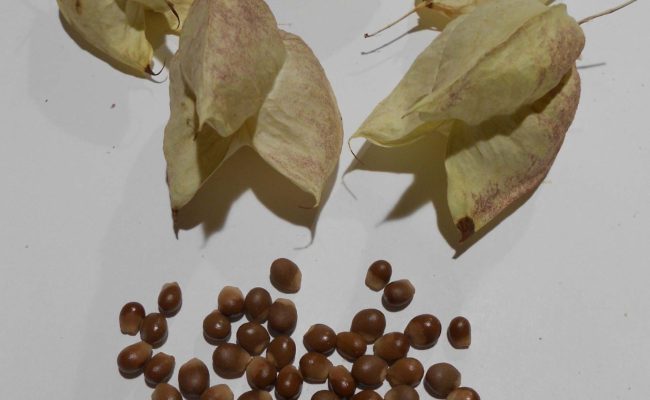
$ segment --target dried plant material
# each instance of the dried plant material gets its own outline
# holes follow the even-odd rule
[[[168,165],[167,171],[172,209],[177,210],[187,203],[211,174],[231,155],[242,146],[251,146],[269,164],[303,190],[311,194],[318,205],[324,185],[337,164],[342,142],[342,123],[334,95],[322,68],[314,55],[299,37],[280,31],[268,6],[262,0],[197,0],[191,10],[181,37],[180,48],[170,67],[171,116],[165,132],[164,150]]]

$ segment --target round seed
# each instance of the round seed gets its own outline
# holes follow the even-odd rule
[[[427,371],[425,378],[425,389],[434,397],[438,399],[445,399],[452,391],[460,386],[461,382],[461,373],[454,367],[447,363],[439,363],[431,366]]]
[[[146,384],[151,387],[155,387],[160,383],[164,383],[168,382],[172,375],[175,367],[175,358],[172,356],[162,352],[159,352],[148,361],[144,368],[144,376]]]
[[[330,368],[328,376],[328,388],[339,396],[345,398],[351,397],[356,392],[356,383],[350,372],[343,366],[341,365]]]
[[[303,337],[303,342],[307,351],[312,351],[328,355],[332,354],[336,347],[337,337],[335,332],[329,327],[323,324],[315,324],[310,327]]]
[[[337,341],[336,339],[338,353],[345,359],[352,362],[366,353],[367,347],[366,341],[364,339],[360,334],[353,332],[342,332],[337,335]]]
[[[246,296],[244,302],[244,308],[246,316],[249,321],[261,323],[265,322],[267,319],[269,309],[272,303],[272,298],[268,291],[259,287],[257,287],[250,290]]]
[[[291,300],[279,298],[271,306],[269,310],[268,321],[268,327],[271,334],[275,336],[284,335],[290,336],[295,329],[297,322],[297,311],[294,303]]]
[[[460,349],[466,349],[470,347],[471,343],[471,327],[470,323],[466,318],[462,317],[455,317],[450,323],[447,334],[449,341],[453,348]]]
[[[385,400],[419,400],[419,395],[416,390],[409,386],[404,385],[400,385],[392,388],[385,394]]]
[[[223,384],[219,384],[209,388],[201,395],[200,400],[234,400],[234,395],[232,391],[228,385]]]
[[[216,348],[213,354],[213,369],[221,378],[232,379],[240,377],[244,374],[247,366],[251,360],[251,355],[247,352],[239,345],[230,343],[223,343]]]
[[[121,332],[132,336],[136,335],[139,331],[143,320],[145,316],[145,311],[143,306],[137,302],[129,302],[122,307],[119,316],[119,323]]]
[[[216,345],[227,341],[231,333],[231,322],[227,317],[217,310],[214,310],[203,319],[203,331],[204,337],[208,343]]]
[[[225,286],[218,295],[218,310],[224,315],[231,319],[238,319],[243,314],[244,308],[244,296],[239,288],[231,286]]]
[[[140,339],[150,344],[155,348],[162,346],[166,340],[168,335],[168,331],[166,319],[161,313],[149,313],[144,319],[140,331]]]
[[[193,358],[180,367],[178,375],[179,388],[184,397],[188,399],[198,399],[204,391],[208,389],[210,381],[209,371],[206,365],[200,360],[196,358]]]
[[[352,398],[352,400],[382,400],[382,397],[376,392],[372,390],[363,390],[361,391],[356,393]]]
[[[171,317],[177,314],[181,307],[182,303],[182,293],[180,287],[177,282],[173,282],[164,284],[159,294],[158,299],[158,307],[160,312],[166,317]]]
[[[295,342],[289,336],[279,336],[271,341],[266,351],[266,358],[279,370],[288,365],[292,364],[295,358],[296,350]]]
[[[166,383],[159,383],[156,387],[152,393],[151,400],[182,400],[181,393],[173,386]]]
[[[121,373],[127,377],[132,377],[140,373],[148,360],[150,359],[152,352],[152,346],[145,342],[139,342],[134,344],[133,344],[126,347],[118,354],[117,361],[118,368]]]
[[[442,327],[440,321],[435,316],[428,314],[423,314],[415,317],[410,321],[406,327],[404,332],[409,339],[411,346],[417,349],[427,349],[433,347],[437,342],[440,336]]]
[[[239,344],[252,355],[259,355],[268,347],[270,340],[270,336],[264,327],[258,323],[254,322],[247,322],[242,324],[237,331],[237,343]]]
[[[376,356],[370,355],[363,355],[354,362],[352,367],[351,374],[359,387],[370,389],[375,389],[380,387],[383,383],[386,377],[388,369],[388,364],[382,359]]]
[[[389,283],[384,289],[382,300],[382,302],[385,308],[390,311],[398,311],[407,307],[411,302],[415,293],[415,289],[409,280],[405,279]]]
[[[462,387],[452,391],[447,398],[447,400],[480,400],[480,397],[477,392],[470,388],[466,387]]]
[[[299,368],[304,380],[309,383],[322,383],[326,381],[330,370],[333,364],[322,354],[313,352],[309,352],[302,356],[299,362]]]
[[[294,262],[285,258],[279,258],[272,262],[270,269],[270,280],[274,287],[280,291],[286,293],[295,293],[300,291],[302,275],[300,270]]]
[[[419,385],[424,375],[424,370],[422,364],[416,358],[402,358],[394,363],[388,370],[386,378],[390,385],[393,387],[404,385],[415,387]]]
[[[406,357],[410,349],[409,341],[407,336],[400,332],[394,332],[383,335],[375,343],[373,349],[375,355],[382,358],[390,364],[402,358]]]
[[[311,400],[339,400],[341,399],[338,395],[333,392],[329,390],[321,390],[317,392],[311,397]]]
[[[252,389],[265,390],[270,390],[273,386],[276,380],[276,369],[265,357],[254,357],[248,365],[246,369],[246,375],[249,385]]]
[[[352,321],[350,331],[357,333],[363,337],[367,344],[372,344],[380,337],[383,335],[386,325],[386,320],[384,314],[380,311],[376,309],[365,309],[358,312],[354,317]]]
[[[273,399],[269,392],[262,390],[253,390],[246,392],[239,396],[237,400],[273,400]]]
[[[392,275],[392,267],[390,263],[384,260],[378,260],[371,264],[368,270],[366,275],[365,282],[366,286],[375,291],[379,291],[383,289],[389,282]]]
[[[276,398],[284,400],[294,400],[298,398],[301,392],[303,381],[301,374],[293,365],[288,365],[283,368],[279,372],[276,380],[275,387]]]

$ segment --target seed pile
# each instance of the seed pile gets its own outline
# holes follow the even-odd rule
[[[314,324],[304,334],[302,339],[307,352],[296,361],[296,344],[291,337],[298,322],[297,308],[291,300],[283,298],[273,299],[266,289],[258,287],[251,289],[245,296],[239,288],[227,285],[217,296],[217,308],[203,319],[203,336],[208,343],[216,346],[212,356],[212,368],[219,377],[226,379],[245,378],[251,390],[238,396],[239,400],[259,400],[272,399],[271,390],[277,400],[295,400],[300,397],[303,383],[316,384],[327,383],[328,389],[315,392],[311,400],[349,399],[354,400],[374,400],[382,398],[376,391],[387,381],[391,387],[383,398],[388,400],[419,400],[419,395],[415,389],[421,382],[428,393],[436,399],[459,400],[480,400],[478,393],[469,387],[461,387],[461,374],[453,365],[443,362],[432,365],[426,370],[419,360],[409,355],[411,348],[425,350],[434,347],[441,336],[442,325],[434,315],[424,314],[413,317],[402,332],[386,332],[386,316],[378,309],[362,309],[353,317],[348,331],[338,333],[325,324]],[[124,377],[133,378],[143,373],[146,384],[154,389],[151,400],[234,400],[234,395],[227,384],[211,386],[209,368],[196,357],[183,364],[178,371],[178,389],[168,383],[175,369],[175,358],[161,351],[153,356],[153,349],[162,346],[167,338],[167,319],[177,314],[182,306],[182,292],[176,282],[163,285],[158,298],[159,311],[147,314],[140,303],[132,302],[125,304],[119,315],[120,330],[124,335],[140,335],[140,341],[124,348],[117,357],[118,370]],[[392,280],[392,267],[387,261],[378,260],[369,267],[365,282],[370,289],[383,292],[382,303],[385,309],[392,312],[406,309],[413,299],[417,290],[408,279]],[[288,259],[278,259],[271,264],[269,281],[283,293],[295,293],[300,290],[302,275],[297,265]],[[471,324],[465,317],[455,317],[447,328],[447,340],[455,349],[468,349],[471,344]],[[335,351],[352,365],[334,365],[328,357]],[[231,324],[245,315],[248,321],[241,324],[233,336]]]

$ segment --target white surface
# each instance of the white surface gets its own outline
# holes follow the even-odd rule
[[[392,261],[396,278],[409,277],[418,287],[415,301],[405,312],[389,315],[388,330],[401,330],[410,316],[433,311],[445,324],[458,313],[470,318],[475,329],[472,349],[455,352],[444,339],[432,351],[412,351],[426,364],[449,360],[463,372],[463,383],[478,389],[483,399],[642,399],[650,394],[650,308],[648,238],[650,219],[650,140],[647,119],[650,96],[650,30],[647,24],[650,6],[646,1],[584,27],[589,42],[578,65],[604,64],[581,70],[584,91],[576,119],[549,177],[530,200],[458,258],[439,231],[431,198],[445,192],[434,184],[439,167],[426,158],[431,141],[420,142],[410,150],[385,151],[375,167],[396,172],[353,171],[344,178],[357,200],[343,187],[341,176],[353,159],[344,149],[334,189],[320,216],[310,247],[311,212],[296,207],[306,199],[249,152],[229,162],[201,195],[178,240],[174,236],[165,183],[161,133],[168,117],[167,83],[157,84],[125,75],[80,48],[62,28],[54,1],[5,1],[0,14],[0,107],[3,124],[0,154],[0,399],[146,399],[150,392],[140,377],[129,382],[118,375],[115,363],[117,352],[135,339],[120,335],[116,319],[121,305],[134,299],[153,311],[160,286],[167,281],[178,280],[185,294],[181,313],[170,321],[170,337],[163,350],[175,355],[179,364],[196,355],[210,365],[212,348],[201,338],[201,320],[215,306],[217,293],[223,285],[268,286],[268,264],[280,255],[294,259],[304,269],[303,291],[291,298],[299,305],[299,335],[312,323],[323,322],[338,330],[346,329],[356,309],[380,306],[379,296],[362,286],[366,266],[377,257]],[[413,33],[370,55],[359,54],[388,42],[416,24],[414,16],[378,38],[364,41],[362,34],[405,12],[407,1],[370,0],[286,1],[269,2],[283,28],[303,36],[321,59],[339,99],[348,137],[388,92],[435,33]],[[571,14],[580,18],[609,7],[617,1],[570,2]],[[246,387],[244,381],[230,382],[237,394]],[[302,398],[309,398],[315,387],[306,385]]]

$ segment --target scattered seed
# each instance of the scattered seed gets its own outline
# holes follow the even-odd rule
[[[232,379],[237,378],[242,376],[246,370],[246,368],[251,360],[250,354],[239,345],[230,343],[223,343],[216,348],[213,354],[213,369],[221,378]]]
[[[175,358],[172,356],[162,352],[159,352],[150,359],[146,364],[144,368],[144,376],[146,384],[155,388],[160,383],[164,383],[168,382],[172,375],[175,367]]]
[[[312,396],[311,400],[340,400],[341,398],[335,393],[330,390],[321,390],[317,392]]]
[[[375,355],[382,358],[390,364],[402,358],[406,357],[410,349],[409,341],[407,336],[400,332],[391,332],[380,337],[375,343],[373,349]]]
[[[417,349],[428,349],[434,346],[437,342],[440,336],[442,327],[440,321],[434,316],[430,314],[423,314],[415,317],[410,321],[406,327],[404,332],[409,339],[411,346]]]
[[[133,336],[138,333],[145,316],[145,311],[143,306],[137,302],[129,302],[122,307],[119,316],[119,322],[121,333]]]
[[[261,390],[252,390],[242,394],[242,395],[238,397],[238,400],[273,400],[272,396],[267,391]]]
[[[322,383],[327,380],[329,372],[333,365],[324,355],[314,352],[309,352],[302,356],[299,362],[299,368],[304,380],[309,383]]]
[[[415,289],[409,280],[405,279],[400,280],[389,283],[384,289],[382,300],[382,302],[385,308],[390,311],[397,311],[402,310],[410,304],[415,294]]]
[[[164,284],[159,294],[158,299],[158,306],[160,313],[167,317],[171,317],[177,314],[180,309],[182,305],[182,293],[180,287],[177,282],[173,282]]]
[[[452,391],[460,386],[461,382],[461,373],[454,367],[447,363],[439,363],[431,366],[427,371],[425,378],[425,389],[434,397],[438,399],[445,399]]]
[[[246,296],[244,302],[244,308],[247,319],[252,322],[264,323],[268,317],[268,312],[272,302],[271,296],[267,290],[259,287],[257,287],[250,290]]]
[[[352,362],[366,353],[367,347],[366,341],[364,339],[360,334],[353,332],[342,332],[337,335],[337,352],[345,359]]]
[[[335,332],[329,327],[323,324],[315,324],[310,327],[303,337],[303,342],[307,351],[312,351],[328,355],[332,354],[336,347],[337,337]]]
[[[234,400],[234,395],[232,391],[228,385],[224,384],[219,384],[209,388],[201,395],[200,400]]]
[[[244,296],[239,288],[231,286],[225,286],[218,295],[218,310],[224,315],[232,320],[236,320],[243,315],[244,307]]]
[[[271,306],[269,310],[268,321],[268,326],[270,333],[274,336],[286,335],[290,336],[295,329],[297,322],[297,311],[294,303],[291,300],[279,298]]]
[[[378,393],[373,390],[370,390],[366,389],[356,393],[352,398],[352,400],[383,400],[383,398]]]
[[[140,373],[151,356],[152,352],[152,346],[148,343],[142,341],[125,347],[118,355],[117,360],[118,370],[127,377],[132,377],[135,375]]]
[[[386,378],[390,385],[393,387],[404,385],[415,387],[419,385],[424,375],[424,370],[420,361],[414,358],[403,358],[396,361],[388,370]]]
[[[372,355],[363,355],[354,362],[351,370],[351,374],[359,387],[366,389],[377,389],[382,385],[386,377],[388,369],[388,364],[382,358]]]
[[[237,331],[237,343],[239,344],[252,355],[256,356],[261,354],[267,347],[270,341],[270,337],[268,332],[261,324],[254,322],[247,322],[242,324]]]
[[[210,377],[208,368],[202,361],[194,357],[179,368],[178,378],[179,388],[184,397],[191,400],[199,398],[203,392],[207,390],[210,385]]]
[[[352,321],[350,331],[357,333],[363,337],[367,344],[372,344],[380,337],[383,335],[386,325],[386,320],[384,314],[380,311],[376,309],[365,309],[358,312],[354,317]]]
[[[356,392],[356,383],[350,372],[343,366],[339,365],[340,366],[335,366],[329,369],[328,380],[328,388],[339,396],[345,398],[351,397]]]
[[[161,313],[149,313],[144,319],[140,331],[141,340],[146,342],[152,345],[152,347],[157,348],[164,344],[168,335],[168,329],[166,319]]]
[[[451,321],[449,325],[447,335],[449,341],[453,348],[460,349],[466,349],[470,347],[471,343],[471,326],[469,321],[465,318],[460,316],[455,318]]]
[[[231,322],[227,317],[217,310],[214,310],[203,319],[203,331],[204,337],[208,343],[216,345],[227,341],[231,334]]]
[[[390,281],[392,274],[392,267],[390,263],[384,260],[378,260],[371,264],[368,269],[365,281],[366,286],[375,291],[379,291],[383,289]]]
[[[385,395],[385,400],[419,400],[419,395],[415,389],[410,386],[404,385],[399,385],[401,386],[396,386],[390,389]]]
[[[288,365],[292,364],[295,358],[296,350],[295,342],[289,336],[278,336],[271,341],[266,351],[266,358],[279,370]]]
[[[472,389],[467,387],[462,387],[454,390],[448,395],[447,400],[480,400],[480,397],[478,393]]]
[[[277,370],[266,358],[257,356],[252,359],[246,368],[246,376],[249,384],[252,389],[265,390],[267,391],[271,389],[275,383]]]
[[[274,287],[280,291],[286,293],[295,293],[300,291],[302,275],[300,270],[294,262],[285,258],[279,258],[273,262],[270,268],[270,280]]]
[[[291,365],[288,365],[281,369],[277,376],[275,387],[276,398],[283,400],[294,400],[298,398],[301,392],[303,381],[302,375],[300,373],[297,368]]]
[[[156,387],[152,393],[151,400],[182,400],[181,393],[173,386],[169,384],[165,383],[159,383]]]

